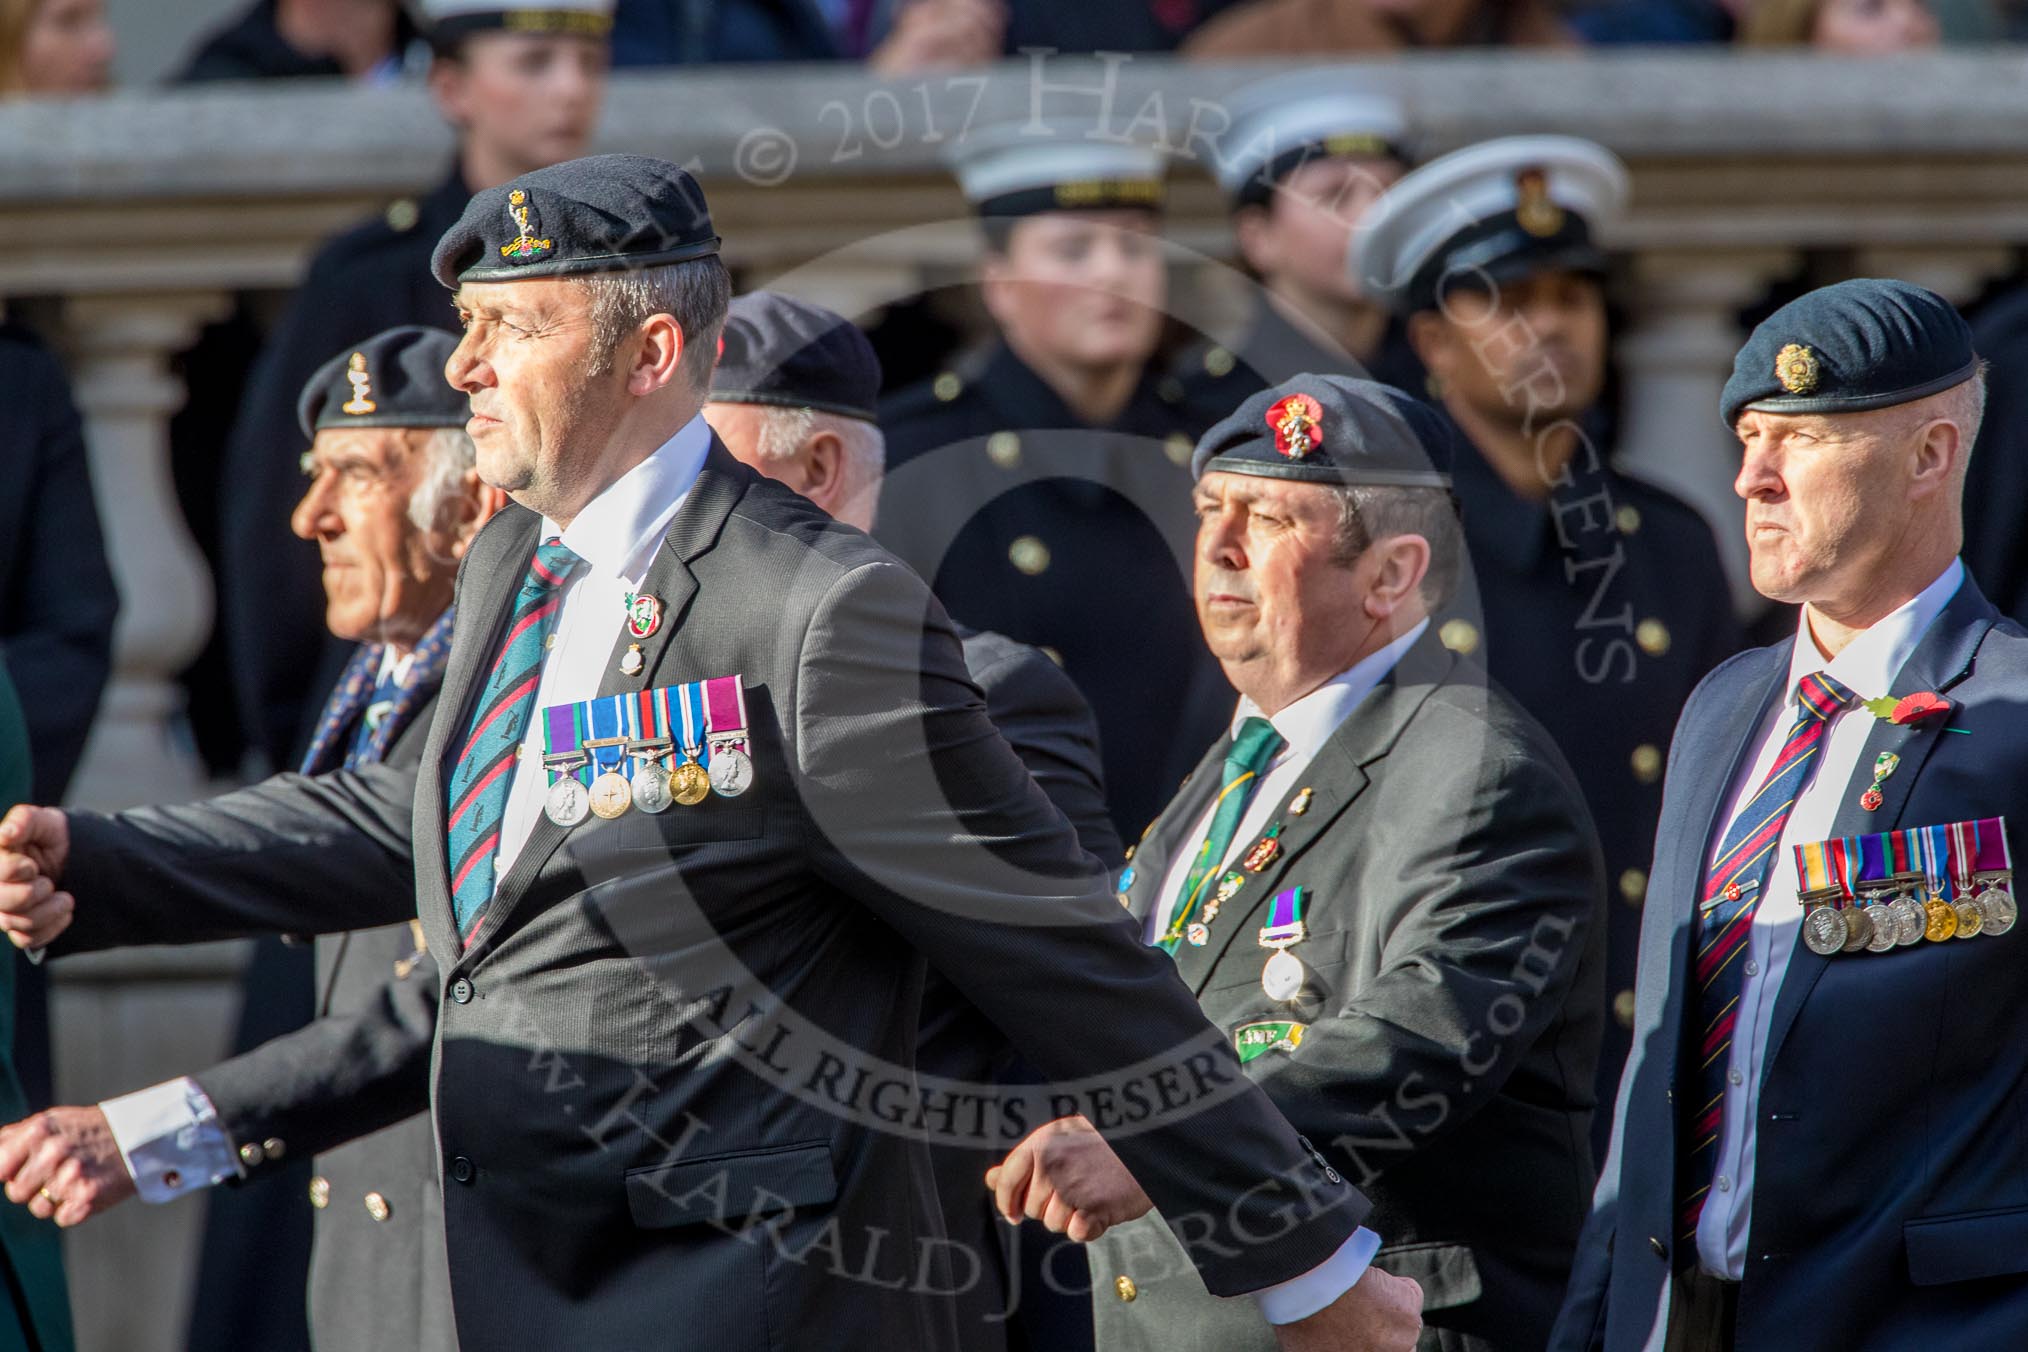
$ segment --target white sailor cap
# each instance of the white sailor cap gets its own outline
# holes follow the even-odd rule
[[[954,148],[950,160],[964,194],[981,216],[1008,218],[1053,211],[1137,208],[1160,212],[1163,206],[1165,157],[1159,150],[1102,133],[1093,124],[1081,122],[1031,129],[1028,123],[1006,123],[975,132]]]
[[[1493,285],[1551,271],[1603,272],[1606,259],[1593,234],[1623,213],[1629,193],[1629,176],[1623,163],[1603,146],[1578,138],[1548,134],[1502,138],[1469,146],[1428,163],[1399,179],[1366,214],[1354,236],[1347,264],[1362,289],[1404,314],[1436,307],[1448,287]]]
[[[1401,104],[1392,97],[1357,89],[1353,76],[1342,70],[1319,69],[1257,82],[1237,92],[1228,104],[1232,121],[1218,140],[1217,178],[1235,208],[1266,203],[1276,184],[1308,159],[1331,156],[1376,157],[1409,163],[1407,117]]]
[[[545,35],[571,35],[602,39],[610,37],[615,0],[544,0],[540,3],[517,4],[507,0],[412,0],[418,21],[431,42],[442,48],[475,31],[494,30]]]

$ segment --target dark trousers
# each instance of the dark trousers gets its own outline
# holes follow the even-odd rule
[[[1665,1342],[1664,1352],[1731,1352],[1734,1344],[1739,1284],[1711,1276],[1695,1268],[1676,1277]]]

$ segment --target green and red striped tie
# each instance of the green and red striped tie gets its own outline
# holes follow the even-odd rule
[[[554,538],[539,545],[518,593],[509,625],[447,784],[447,825],[454,913],[460,935],[468,945],[495,889],[495,860],[515,762],[535,704],[544,657],[560,611],[563,587],[585,561]]]

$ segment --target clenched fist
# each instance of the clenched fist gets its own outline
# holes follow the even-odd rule
[[[68,818],[58,809],[25,805],[14,806],[0,822],[0,929],[17,948],[38,949],[52,942],[69,926],[75,904],[72,896],[57,888],[68,853]]]

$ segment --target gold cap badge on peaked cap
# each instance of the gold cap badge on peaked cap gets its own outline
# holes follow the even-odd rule
[[[1776,376],[1785,390],[1794,395],[1805,395],[1814,391],[1819,384],[1820,374],[1818,359],[1812,350],[1804,345],[1792,343],[1781,348],[1776,359]]]

